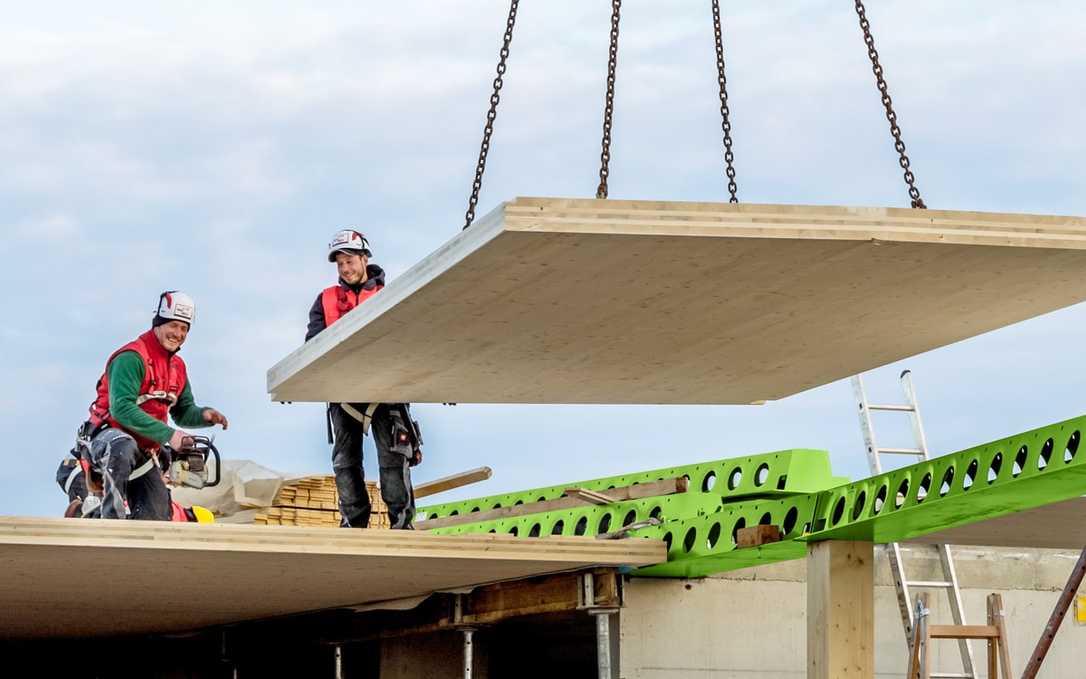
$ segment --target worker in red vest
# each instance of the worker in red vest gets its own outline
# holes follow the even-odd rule
[[[329,440],[333,445],[332,457],[343,527],[368,527],[372,506],[366,488],[362,465],[364,436],[372,428],[378,456],[381,495],[388,507],[392,528],[411,529],[415,511],[414,499],[409,468],[419,463],[422,457],[418,425],[411,418],[407,404],[357,403],[332,403],[328,406]],[[385,274],[381,267],[368,263],[372,254],[365,236],[356,230],[348,229],[336,233],[328,248],[328,261],[337,264],[338,283],[325,289],[319,294],[310,311],[306,337],[308,341],[384,288]]]
[[[102,485],[101,518],[129,518],[167,521],[171,519],[171,498],[161,472],[169,461],[160,452],[165,444],[178,451],[186,447],[186,431],[168,426],[169,417],[179,427],[228,426],[227,418],[215,408],[196,406],[188,380],[185,363],[177,354],[186,339],[195,315],[194,302],[186,293],[168,290],[161,295],[151,329],[112,353],[97,384],[97,396],[90,408],[90,417],[81,428],[76,446],[87,481],[99,477]]]

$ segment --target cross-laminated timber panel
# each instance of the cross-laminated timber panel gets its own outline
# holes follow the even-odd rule
[[[267,387],[274,401],[316,401],[591,403],[748,403],[780,398],[874,367],[1086,300],[1086,220],[1081,218],[907,209],[519,198],[501,206],[389,284],[386,289],[270,369]]]
[[[175,632],[231,623],[371,603],[587,567],[647,565],[667,559],[663,542],[644,540],[606,541],[589,538],[554,538],[528,540],[496,535],[442,536],[406,531],[315,529],[280,526],[203,525],[128,521],[2,518],[0,522],[0,598],[0,638],[64,637]]]

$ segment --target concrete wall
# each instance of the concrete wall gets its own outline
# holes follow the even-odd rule
[[[806,676],[806,562],[800,560],[692,581],[634,578],[626,586],[626,606],[621,613],[620,652],[621,676],[627,679],[669,679],[683,677],[745,679],[795,679]],[[1019,677],[1079,554],[1061,551],[975,548],[958,548],[955,552],[968,623],[984,623],[986,615],[985,598],[995,591],[1004,597],[1014,677]],[[904,635],[895,592],[884,553],[877,547],[876,596],[876,669],[878,677],[904,677],[907,662]],[[1060,631],[1040,675],[1041,679],[1081,679],[1086,676],[1086,627],[1075,625],[1073,608]],[[906,548],[909,579],[938,579],[938,559],[932,548]],[[962,672],[956,641],[935,641],[933,671]],[[932,591],[933,623],[953,623],[945,595]],[[978,677],[986,677],[986,646],[973,641]]]

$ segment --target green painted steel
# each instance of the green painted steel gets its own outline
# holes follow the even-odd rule
[[[419,513],[427,518],[435,518],[466,514],[562,497],[565,490],[572,487],[580,487],[602,492],[614,488],[684,476],[691,480],[690,494],[705,493],[718,497],[721,501],[753,497],[769,497],[809,493],[846,483],[849,479],[832,475],[828,452],[821,450],[795,449],[738,458],[733,458],[627,474],[442,504],[419,507]]]
[[[435,529],[440,535],[489,532],[530,537],[553,535],[598,535],[654,516],[664,523],[630,532],[630,538],[662,539],[668,546],[668,562],[635,570],[636,575],[667,577],[695,577],[805,556],[808,542],[831,539],[894,542],[1086,495],[1086,454],[1078,453],[1086,423],[1086,416],[1044,427],[852,483],[831,476],[826,451],[793,450],[618,476],[425,508],[431,515],[446,516],[559,497],[564,489],[575,486],[599,490],[688,475],[692,483],[687,493],[556,511]],[[738,529],[759,524],[779,525],[785,540],[758,548],[736,549],[735,536]]]
[[[1077,497],[1086,494],[1086,454],[1078,454],[1081,437],[1086,428],[1086,417],[1080,417],[981,445],[820,493],[808,541],[834,539],[872,541],[882,543],[896,542]]]

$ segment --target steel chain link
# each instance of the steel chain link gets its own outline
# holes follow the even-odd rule
[[[507,23],[493,85],[493,92],[490,98],[490,106],[486,116],[486,121],[472,189],[465,217],[465,224],[463,228],[467,229],[473,222],[480,192],[496,116],[508,57],[519,4],[519,0],[511,0]]]
[[[612,11],[606,97],[604,113],[601,159],[601,165],[599,173],[600,180],[596,195],[597,199],[606,199],[608,195],[608,188],[610,153],[612,123],[614,107],[614,91],[617,60],[621,0],[612,0]]]
[[[730,196],[729,202],[738,203],[737,193],[736,174],[733,162],[734,156],[732,148],[733,144],[731,134],[730,109],[728,104],[727,83],[725,72],[723,41],[719,0],[712,0],[712,7],[718,75],[720,106],[722,121],[724,156]]]
[[[904,172],[904,179],[907,185],[912,207],[926,210],[926,206],[915,183],[915,177],[911,169],[904,142],[901,137],[901,132],[884,77],[882,69],[862,0],[855,0],[855,7],[864,36],[864,41],[867,46],[869,56],[890,127],[890,131],[894,140],[894,147],[899,155],[899,163]]]

